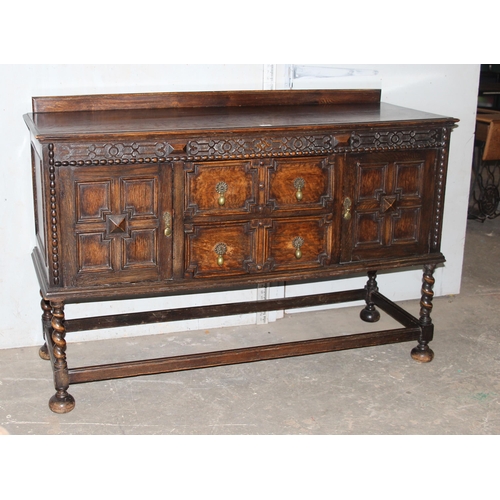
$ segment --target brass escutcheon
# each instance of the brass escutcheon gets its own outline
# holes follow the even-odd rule
[[[348,220],[347,221],[351,219],[351,209],[352,203],[350,198],[348,197],[347,196],[344,200],[343,205],[343,216],[344,220]]]
[[[165,237],[169,237],[173,234],[172,233],[171,214],[169,212],[165,212],[163,217],[165,226],[164,233]]]

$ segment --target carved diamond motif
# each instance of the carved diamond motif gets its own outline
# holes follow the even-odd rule
[[[106,215],[107,229],[106,237],[115,236],[122,236],[129,237],[128,228],[128,214],[120,214],[118,215]]]
[[[385,213],[390,210],[397,208],[394,206],[397,200],[397,196],[382,196],[381,198],[381,202],[380,209],[381,213]]]

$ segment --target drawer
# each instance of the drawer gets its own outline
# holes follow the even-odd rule
[[[277,271],[284,270],[296,270],[322,267],[330,263],[332,251],[332,216],[327,216],[296,219],[287,219],[275,220],[267,231],[267,268]]]
[[[253,161],[222,161],[218,162],[194,163],[185,163],[185,215],[191,217],[202,215],[212,215],[223,216],[250,212],[257,202],[258,170]]]
[[[267,204],[273,206],[274,210],[286,211],[307,210],[314,209],[321,210],[331,207],[333,187],[329,159],[324,157],[311,158],[277,159],[272,162],[272,167],[267,169],[268,173],[268,200]]]
[[[238,221],[206,225],[189,225],[185,227],[185,277],[210,277],[239,275],[248,273],[251,268],[255,267],[253,256],[257,245],[256,232],[251,223]]]

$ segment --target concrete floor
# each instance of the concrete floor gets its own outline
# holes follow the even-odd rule
[[[51,435],[56,434],[91,435],[298,435],[485,435],[500,434],[500,325],[498,318],[500,306],[500,223],[499,219],[483,223],[468,221],[462,292],[459,296],[435,297],[432,317],[436,327],[432,347],[436,355],[431,364],[417,364],[408,355],[414,343],[407,343],[256,363],[77,385],[70,387],[70,393],[76,398],[76,409],[65,415],[57,415],[48,410],[48,399],[54,392],[50,366],[39,358],[35,347],[0,351],[0,432],[21,435]],[[316,337],[330,334],[331,327],[358,330],[364,323],[358,320],[359,307],[331,311],[297,314],[267,325],[84,343],[72,342],[68,351],[70,363],[77,366],[144,357],[158,357],[190,348],[222,349],[245,345],[249,338],[273,342],[285,337],[300,338],[311,333]],[[417,300],[402,305],[415,314],[419,311]],[[383,318],[376,329],[393,320]]]

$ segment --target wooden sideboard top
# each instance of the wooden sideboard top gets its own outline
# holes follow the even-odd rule
[[[243,132],[271,129],[284,131],[298,129],[309,130],[327,127],[337,129],[356,123],[376,127],[393,122],[416,124],[421,121],[450,124],[455,119],[380,102],[380,90],[325,90],[317,91],[287,90],[283,91],[254,91],[141,94],[127,94],[33,98],[33,112],[24,116],[26,123],[36,138],[41,141],[60,140],[70,140],[100,136],[114,137],[131,135],[150,136],[157,134],[173,133],[179,135],[236,130]]]

